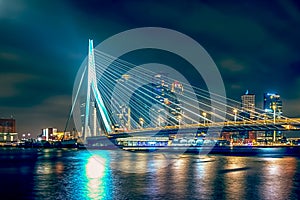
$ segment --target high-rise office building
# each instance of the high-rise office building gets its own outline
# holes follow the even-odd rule
[[[153,94],[155,95],[154,100],[155,98],[156,102],[160,102],[163,109],[165,113],[161,113],[158,110],[159,115],[158,118],[159,120],[162,116],[164,122],[162,123],[159,122],[160,125],[164,124],[165,125],[170,125],[179,124],[182,119],[182,114],[181,105],[179,101],[178,100],[176,95],[182,95],[183,93],[183,86],[179,81],[175,81],[171,84],[166,74],[157,74],[154,76],[153,83],[153,90],[154,88]]]
[[[179,98],[183,93],[183,85],[178,81],[173,81],[168,78],[167,74],[163,73],[159,73],[154,75],[150,84],[145,85],[134,92],[134,93],[130,99],[129,105],[131,109],[132,118],[132,122],[137,122],[141,125],[138,127],[154,127],[152,126],[160,127],[174,125],[178,125],[182,123],[184,119],[182,117],[182,106],[180,103]]]
[[[242,106],[241,104],[242,108],[242,109],[245,114],[246,112],[248,116],[252,119],[255,117],[255,96],[254,94],[250,94],[248,90],[247,90],[245,94],[241,96]]]
[[[273,114],[275,110],[275,112],[277,117],[280,117],[282,114],[282,102],[280,98],[280,95],[276,93],[264,93],[264,99],[263,108],[266,114]]]

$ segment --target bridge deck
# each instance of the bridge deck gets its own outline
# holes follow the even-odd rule
[[[133,130],[110,134],[113,137],[117,137],[123,135],[123,136],[127,135],[136,136],[163,136],[171,134],[182,134],[207,132],[209,129],[209,133],[231,132],[252,131],[273,131],[300,130],[300,118],[296,118],[292,119],[277,119],[275,125],[273,120],[254,120],[250,122],[248,121],[236,121],[220,122],[200,124],[191,124],[172,126],[161,127],[151,128],[135,129]]]

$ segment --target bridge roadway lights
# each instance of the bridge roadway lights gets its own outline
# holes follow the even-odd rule
[[[197,132],[206,132],[209,127],[213,129],[214,127],[218,127],[222,126],[222,132],[228,132],[249,131],[274,131],[275,135],[277,131],[298,130],[300,129],[296,127],[292,129],[290,129],[291,125],[280,122],[277,122],[277,124],[270,123],[266,124],[245,124],[244,126],[243,122],[240,124],[236,124],[229,122],[224,123],[226,124],[222,123],[219,124],[215,122],[213,127],[211,123],[206,123],[205,125],[201,124],[184,125],[178,126],[173,126],[165,127],[162,129],[158,127],[159,128],[151,128],[135,129],[125,133],[121,133],[113,134],[117,137],[122,136],[126,136],[123,134],[127,134],[129,136],[148,135],[150,136],[156,133],[160,135],[176,134],[179,128],[182,133],[186,132],[188,134],[190,129],[195,129],[197,126]],[[299,125],[300,127],[300,123],[296,123]]]

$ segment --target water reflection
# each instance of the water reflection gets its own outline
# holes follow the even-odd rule
[[[260,190],[262,198],[275,199],[289,199],[292,192],[294,175],[295,177],[297,163],[296,158],[290,157],[286,158],[266,158],[262,159],[263,163],[261,170],[262,175],[264,178],[261,182],[260,186],[261,190]]]
[[[245,199],[245,184],[247,173],[248,168],[246,166],[247,158],[237,157],[227,157],[225,167],[224,165],[224,170],[219,171],[222,172],[220,173],[225,172],[224,175],[224,181],[225,189],[224,191],[226,200],[227,199]]]
[[[116,152],[111,152],[110,157],[111,155],[110,166],[113,170],[121,171],[125,173],[142,173],[142,174],[155,172],[161,168],[164,168],[169,166],[173,161],[177,159],[177,157],[174,157],[170,156],[166,157],[166,154],[162,153],[153,153],[137,152],[139,153],[125,152],[116,154]]]
[[[214,190],[213,181],[215,178],[217,173],[216,172],[217,168],[215,166],[215,158],[213,157],[199,157],[199,159],[195,160],[194,174],[195,182],[195,187],[196,185],[195,191],[196,195],[201,199],[209,197],[213,197]]]
[[[57,175],[62,174],[64,171],[64,166],[63,162],[59,161],[57,163],[56,161],[55,167],[55,171]]]
[[[189,179],[193,180],[193,175],[190,173],[192,172],[190,164],[191,161],[192,160],[185,157],[181,157],[181,158],[174,161],[172,165],[170,165],[170,178],[172,185],[173,189],[178,192],[177,193],[178,197],[179,197],[183,198],[185,193],[187,192],[187,187],[189,186],[190,182],[188,182],[188,178]],[[178,181],[178,179],[180,176],[180,181]]]
[[[289,157],[279,158],[241,157],[212,156],[202,157],[195,155],[186,155],[170,160],[165,159],[164,155],[160,153],[134,153],[107,151],[48,150],[42,150],[34,162],[24,162],[22,155],[13,160],[7,158],[6,162],[0,163],[0,174],[8,180],[1,184],[1,189],[6,190],[13,186],[24,195],[24,199],[299,199],[300,187],[300,162],[298,158]],[[17,180],[21,184],[14,184],[11,180]]]
[[[87,185],[88,197],[92,199],[101,199],[105,198],[107,193],[106,194],[107,174],[107,163],[105,158],[98,155],[94,155],[89,158],[86,164],[85,169],[87,180]]]

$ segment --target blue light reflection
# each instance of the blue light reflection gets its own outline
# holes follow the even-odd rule
[[[86,189],[87,193],[86,194],[88,199],[109,199],[113,197],[111,196],[110,195],[110,184],[111,180],[109,175],[110,175],[108,167],[108,159],[107,155],[102,154],[94,154],[89,157],[85,166],[85,173],[87,182],[86,183]]]

